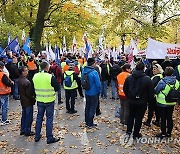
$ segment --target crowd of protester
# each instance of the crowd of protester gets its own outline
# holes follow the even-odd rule
[[[174,107],[178,101],[176,102],[166,102],[165,96],[169,91],[171,87],[178,90],[180,82],[180,55],[175,59],[171,60],[166,56],[164,61],[156,60],[148,60],[144,58],[136,59],[136,64],[135,68],[131,68],[131,65],[127,63],[127,59],[126,55],[120,55],[117,60],[110,59],[106,58],[102,60],[95,56],[86,60],[77,54],[75,55],[71,54],[61,55],[60,62],[55,61],[47,61],[47,57],[46,54],[40,54],[36,56],[32,53],[29,57],[23,51],[18,58],[15,54],[10,55],[8,54],[0,57],[0,104],[2,117],[1,122],[1,126],[9,124],[8,115],[8,110],[9,98],[11,95],[13,99],[20,100],[22,108],[21,126],[20,135],[30,136],[35,135],[35,142],[39,141],[41,137],[41,130],[44,114],[46,111],[46,135],[48,144],[56,142],[60,140],[59,138],[55,138],[52,133],[53,127],[54,103],[56,99],[56,91],[57,93],[58,104],[63,104],[61,95],[63,87],[65,91],[65,98],[66,114],[74,114],[78,112],[75,105],[76,99],[77,97],[86,98],[85,115],[85,127],[90,128],[98,126],[96,125],[93,120],[96,113],[97,116],[101,114],[100,105],[100,99],[108,100],[106,99],[119,100],[121,108],[120,117],[120,123],[127,126],[126,134],[130,136],[133,132],[133,139],[142,137],[140,130],[145,113],[148,107],[148,116],[147,120],[143,122],[146,126],[150,127],[151,123],[161,128],[161,132],[156,136],[162,138],[171,136],[173,127],[173,122],[172,118]],[[31,126],[33,119],[33,107],[37,101],[38,112],[36,122],[35,133],[31,130]],[[82,84],[82,78],[84,79],[88,73],[89,88],[84,88]],[[108,85],[111,85],[111,95],[107,94]],[[155,112],[155,119],[153,122],[152,120]],[[68,87],[68,81],[70,84]]]

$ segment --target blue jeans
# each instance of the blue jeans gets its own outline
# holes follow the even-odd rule
[[[2,110],[2,122],[5,122],[7,119],[8,106],[9,100],[9,95],[0,95],[0,99]]]
[[[27,134],[31,132],[31,127],[33,119],[33,106],[28,106],[30,107],[22,107],[22,111],[21,124],[21,132],[25,132],[23,133]]]
[[[61,83],[59,83],[59,84],[58,97],[58,101],[61,101]]]
[[[93,125],[93,121],[96,110],[98,103],[99,94],[96,95],[92,96],[90,96],[86,95],[86,99],[85,114],[85,119],[86,125],[91,126]]]
[[[116,84],[116,80],[111,80],[112,94],[112,98],[117,98],[117,91]]]
[[[108,80],[104,81],[101,81],[101,97],[104,97],[106,100],[107,96],[107,88]]]
[[[19,97],[18,92],[18,84],[17,83],[18,79],[13,79],[14,83],[13,88],[13,98],[16,99]]]
[[[35,138],[40,138],[40,136],[42,125],[44,114],[46,111],[46,135],[47,141],[50,141],[53,137],[52,131],[53,127],[53,123],[54,109],[54,101],[50,103],[45,103],[37,102],[38,112],[36,120],[35,134]]]

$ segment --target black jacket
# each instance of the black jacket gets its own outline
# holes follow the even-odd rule
[[[142,104],[151,103],[153,99],[154,95],[154,91],[153,84],[150,78],[144,74],[146,73],[142,72],[144,71],[134,70],[132,74],[133,75],[128,76],[126,80],[125,81],[123,89],[126,96],[127,96],[129,103],[136,104]],[[139,97],[139,99],[137,96],[137,99],[134,97],[133,96],[134,93],[136,93],[136,91]]]
[[[17,64],[11,63],[9,67],[10,68],[7,68],[9,72],[9,75],[10,79],[18,79],[19,77],[19,73]]]
[[[122,71],[121,67],[117,64],[115,64],[115,66],[114,64],[112,68],[111,66],[110,72],[110,76],[112,80],[117,80],[117,75],[122,72]]]
[[[29,107],[34,105],[36,100],[35,99],[35,98],[32,94],[32,89],[30,81],[25,77],[20,77],[18,80],[18,86],[20,98],[20,100],[22,107]]]
[[[102,67],[101,74],[101,81],[105,81],[109,79],[108,69],[107,68],[107,64],[102,64],[104,63],[100,64],[101,69]]]

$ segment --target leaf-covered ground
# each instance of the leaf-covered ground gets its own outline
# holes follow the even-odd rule
[[[67,154],[78,154],[85,153],[89,154],[94,153],[101,154],[128,153],[135,153],[139,154],[150,153],[174,153],[179,153],[180,149],[180,143],[177,141],[175,144],[172,140],[168,143],[163,142],[154,144],[155,143],[138,143],[135,141],[133,141],[132,145],[122,144],[120,141],[121,137],[124,135],[126,128],[119,124],[119,119],[114,117],[115,106],[119,104],[119,100],[113,101],[109,99],[105,101],[101,99],[101,103],[102,115],[95,117],[95,121],[98,125],[98,128],[94,129],[86,129],[84,126],[84,114],[85,100],[78,98],[76,101],[76,108],[79,113],[72,115],[66,114],[65,103],[61,105],[55,105],[54,128],[53,130],[54,136],[58,136],[62,139],[57,143],[46,145],[45,128],[45,122],[43,122],[42,135],[42,139],[37,143],[34,142],[34,137],[25,137],[19,135],[20,129],[21,107],[19,101],[15,101],[10,98],[9,109],[9,118],[12,124],[4,126],[0,126],[0,153],[21,153],[36,154],[40,153]],[[174,121],[173,138],[180,138],[180,106],[176,106],[173,117]],[[143,125],[141,131],[144,137],[153,137],[161,130],[153,125],[149,128]],[[34,132],[36,113],[37,115],[37,109],[35,105],[34,118],[32,129]],[[146,115],[144,120],[146,119]]]

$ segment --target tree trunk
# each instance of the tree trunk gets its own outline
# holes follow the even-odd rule
[[[34,27],[33,36],[33,40],[36,52],[39,53],[37,52],[41,51],[41,47],[40,43],[43,31],[44,26],[44,22],[45,16],[48,11],[50,5],[50,1],[52,0],[40,0],[38,10],[37,16],[36,23]]]
[[[153,5],[153,24],[154,26],[157,22],[158,14],[158,0],[154,0]]]

